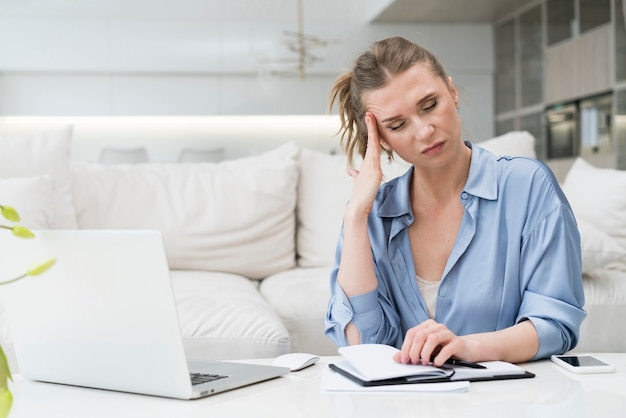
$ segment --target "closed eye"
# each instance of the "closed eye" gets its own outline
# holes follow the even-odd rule
[[[401,123],[393,125],[390,125],[389,128],[391,131],[395,131],[401,128],[404,126],[404,122],[401,122]]]
[[[423,109],[423,110],[428,111],[429,111],[435,108],[437,104],[437,100],[435,99],[431,99],[433,100],[428,101]]]

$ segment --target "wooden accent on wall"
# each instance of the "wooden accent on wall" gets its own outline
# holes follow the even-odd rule
[[[612,85],[612,73],[610,39],[611,32],[609,25],[581,36],[578,40],[578,49],[577,58],[578,76],[577,78],[578,96],[585,96],[609,90]]]
[[[576,95],[576,44],[575,40],[568,40],[546,50],[544,58],[544,99],[547,104],[573,99]]]
[[[612,87],[611,59],[612,53],[610,46],[611,26],[605,26],[582,35],[574,39],[562,42],[546,49],[544,59],[545,66],[544,73],[544,91],[546,104],[552,104],[557,102],[566,101],[606,91]]]

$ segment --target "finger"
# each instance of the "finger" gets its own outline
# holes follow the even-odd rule
[[[448,359],[452,357],[452,354],[455,350],[454,346],[455,346],[454,340],[442,347],[436,354],[433,358],[432,364],[438,367],[442,366]]]
[[[432,361],[434,362],[435,354],[442,342],[441,335],[436,333],[434,334],[429,334],[425,340],[422,349],[421,354],[421,358],[422,364],[427,365]]]
[[[425,335],[420,326],[413,328],[409,330],[405,336],[401,349],[401,359],[403,363],[411,363],[416,364],[420,363],[421,357],[421,353],[425,337]]]
[[[376,122],[374,116],[368,112],[365,116],[365,123],[367,128],[368,136],[368,140],[366,153],[367,155],[368,151],[373,158],[380,158],[380,140],[378,135],[378,131],[376,126]]]
[[[462,358],[463,357],[458,355],[463,352],[463,344],[461,339],[456,336],[457,335],[452,334],[453,338],[440,349],[433,361],[434,365],[440,366],[444,364],[447,360],[453,357],[458,358]]]
[[[412,344],[412,340],[414,331],[413,329],[409,329],[406,334],[402,344],[400,348],[400,352],[398,354],[399,358],[399,362],[404,364],[408,363],[410,359],[408,355]]]
[[[358,176],[359,172],[358,170],[354,169],[349,169],[348,171],[347,169],[347,174],[354,179]]]
[[[420,362],[422,347],[427,334],[427,330],[437,323],[430,319],[408,330],[405,336],[401,349],[401,355],[400,353],[401,362],[406,363],[411,362],[416,364]]]
[[[451,346],[455,340],[456,336],[444,326],[442,325],[436,331],[429,335],[424,344],[422,354],[423,361],[431,361],[437,366],[441,366],[450,356],[450,351],[454,351]]]
[[[422,331],[417,333],[416,333],[411,347],[408,354],[411,363],[416,364],[428,364],[428,361],[424,362],[423,355],[424,345],[427,339],[427,335]]]

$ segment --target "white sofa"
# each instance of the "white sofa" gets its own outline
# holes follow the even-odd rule
[[[353,182],[346,174],[345,158],[287,144],[258,155],[215,163],[153,163],[110,166],[70,160],[72,129],[28,135],[0,136],[0,203],[11,204],[21,212],[26,225],[34,228],[129,229],[159,229],[163,233],[185,346],[190,358],[234,359],[276,356],[290,351],[334,355],[337,348],[323,335],[323,324],[329,293],[329,278],[344,207]],[[583,326],[578,351],[626,351],[626,332],[621,322],[626,313],[626,171],[593,168],[581,160],[574,164],[563,185],[581,225],[586,310],[590,313]],[[533,138],[525,132],[515,132],[478,144],[498,154],[534,156]],[[0,304],[0,342],[12,359],[10,329]],[[386,181],[407,169],[406,164],[397,161],[390,165],[383,163]]]

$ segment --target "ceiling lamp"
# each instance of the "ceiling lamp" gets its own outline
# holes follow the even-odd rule
[[[262,60],[262,65],[268,70],[271,75],[280,76],[280,75],[297,74],[300,79],[305,79],[306,69],[325,60],[323,58],[311,52],[311,49],[329,46],[332,42],[316,36],[304,34],[304,23],[303,0],[297,0],[297,31],[283,31],[284,39],[283,41],[289,51],[295,54],[295,56]]]

